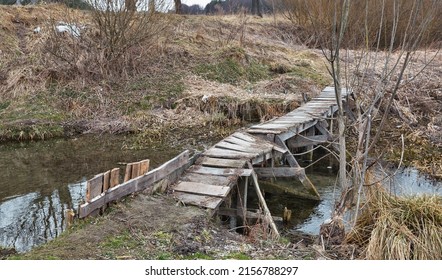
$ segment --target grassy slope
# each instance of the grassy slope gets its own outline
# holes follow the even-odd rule
[[[321,56],[294,44],[291,37],[286,35],[284,30],[290,24],[282,19],[275,23],[269,18],[263,20],[250,17],[231,16],[219,17],[189,16],[178,17],[171,15],[169,20],[173,24],[152,47],[139,46],[130,50],[126,59],[133,67],[118,74],[102,76],[98,79],[91,79],[88,73],[84,74],[76,68],[68,67],[48,52],[47,46],[51,42],[51,22],[69,19],[91,27],[90,15],[86,12],[72,11],[58,5],[40,5],[33,7],[0,6],[0,36],[5,39],[0,42],[0,140],[37,139],[84,132],[111,132],[144,131],[147,138],[163,133],[159,127],[158,115],[165,127],[186,127],[204,124],[235,124],[237,119],[265,119],[294,108],[302,100],[301,92],[313,94],[329,82]],[[185,122],[176,123],[173,116],[184,110],[190,118]],[[212,95],[211,102],[207,104],[201,100],[204,95]],[[38,26],[42,28],[42,33],[34,34],[32,30]],[[158,127],[153,131],[146,131],[144,127]],[[82,62],[79,57],[75,64],[80,68]]]

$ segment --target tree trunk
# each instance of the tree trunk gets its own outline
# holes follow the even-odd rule
[[[181,14],[182,12],[182,7],[181,0],[174,0],[175,4],[175,10],[176,14]]]
[[[149,0],[148,5],[148,9],[149,13],[154,13],[156,11],[155,6],[155,0]]]
[[[252,14],[255,15],[260,16],[258,17],[263,17],[261,12],[260,1],[261,0],[252,0]]]

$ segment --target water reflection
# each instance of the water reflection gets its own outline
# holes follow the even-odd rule
[[[126,138],[120,137],[109,136],[101,138],[89,137],[68,140],[62,139],[29,143],[14,143],[0,145],[0,197],[0,247],[13,247],[20,252],[26,251],[37,245],[41,244],[58,236],[64,229],[64,210],[69,209],[77,209],[85,194],[85,181],[94,175],[118,166],[118,162],[130,162],[150,158],[153,166],[167,159],[176,155],[175,150],[153,152],[125,150],[121,148]]]

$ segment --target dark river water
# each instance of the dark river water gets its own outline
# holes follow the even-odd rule
[[[64,210],[69,209],[77,209],[85,194],[86,180],[94,175],[119,166],[123,167],[123,163],[151,159],[151,166],[157,166],[182,152],[180,148],[141,150],[126,150],[127,138],[106,135],[102,137],[82,137],[78,139],[59,139],[46,141],[22,143],[11,143],[0,145],[0,247],[14,247],[19,252],[26,251],[37,245],[44,243],[58,236],[64,229]],[[320,202],[301,199],[279,188],[265,187],[266,199],[273,216],[281,216],[285,206],[292,211],[292,219],[288,228],[317,235],[321,223],[330,216],[335,200],[340,193],[333,187],[336,179],[336,168],[327,159],[312,169],[308,169],[308,176],[316,186],[322,198]],[[405,169],[398,173],[390,187],[406,194],[427,192],[442,194],[442,183],[433,182],[412,169]],[[283,187],[302,186],[295,179],[276,182]]]
[[[78,139],[60,139],[45,141],[22,143],[11,143],[0,145],[0,247],[14,247],[17,251],[22,252],[56,237],[64,230],[64,209],[76,209],[85,196],[86,180],[97,174],[116,167],[123,167],[122,163],[137,161],[144,159],[151,159],[151,166],[158,165],[179,153],[177,149],[169,148],[165,151],[154,150],[129,150],[125,148],[127,138],[106,135],[105,137],[82,137]]]

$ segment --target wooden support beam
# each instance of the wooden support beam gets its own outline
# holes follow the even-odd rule
[[[235,216],[239,216],[245,220],[248,219],[263,219],[264,217],[262,213],[257,213],[258,210],[254,211],[245,211],[245,216],[241,213],[238,214],[237,209],[229,208],[219,208],[218,212],[216,212],[220,215],[232,217]],[[282,217],[275,216],[271,216],[274,221],[281,222],[283,221]]]
[[[322,143],[324,143],[328,141],[328,136],[324,135],[306,136],[299,136],[299,135],[294,137],[287,140],[287,144],[288,148],[292,149],[312,145],[316,145]]]
[[[320,196],[317,190],[313,184],[305,174],[305,172],[301,172],[301,173],[298,177],[298,178],[304,186],[308,189],[310,193],[318,197],[319,200]],[[290,152],[286,154],[286,158],[288,162],[291,167],[301,168],[301,167],[292,154]],[[276,139],[276,143],[281,146],[284,147],[288,150],[288,149],[284,141],[277,136],[275,139]],[[304,169],[301,170],[304,171]]]
[[[257,174],[259,178],[278,178],[297,177],[302,176],[303,173],[304,175],[304,168],[298,167],[300,168],[294,167],[287,167],[265,168],[258,168],[254,167],[254,170]]]
[[[257,174],[253,171],[252,174],[252,180],[255,187],[255,190],[257,194],[258,198],[263,209],[265,218],[267,222],[268,222],[273,233],[276,238],[279,238],[279,233],[275,223],[268,208],[265,200],[262,194],[259,186]],[[254,169],[251,163],[248,163],[250,169]]]

